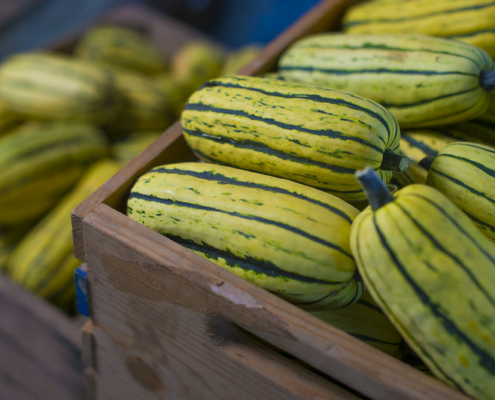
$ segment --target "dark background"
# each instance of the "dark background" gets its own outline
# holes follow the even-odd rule
[[[55,40],[63,35],[88,23],[115,6],[130,3],[143,3],[163,13],[167,14],[196,27],[231,48],[236,48],[248,43],[266,44],[317,2],[317,0],[0,0],[0,59],[12,53],[41,47]]]

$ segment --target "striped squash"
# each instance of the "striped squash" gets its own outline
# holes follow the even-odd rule
[[[120,136],[125,133],[136,131],[155,130],[164,130],[172,121],[171,116],[171,112],[168,100],[164,93],[158,88],[152,79],[132,73],[118,72],[114,70],[112,73],[115,79],[115,83],[117,91],[121,100],[121,107],[118,116],[106,127],[109,132],[110,137],[114,138]]]
[[[401,128],[414,127],[429,127],[463,122],[480,116],[486,112],[493,96],[491,92],[495,87],[495,74],[493,61],[485,51],[464,43],[446,39],[417,35],[356,35],[325,33],[308,37],[295,43],[281,57],[278,64],[279,73],[288,79],[355,93],[375,101],[386,107],[396,118]]]
[[[7,132],[8,132],[17,126],[21,124],[22,120],[21,118],[6,107],[4,103],[0,101],[0,136]]]
[[[411,348],[403,339],[400,350],[400,356],[401,361],[415,368],[423,373],[428,375],[434,377],[433,373],[431,371],[416,353]]]
[[[167,62],[164,56],[151,40],[141,33],[133,29],[122,26],[110,25],[103,25],[91,28],[87,32],[77,44],[74,53],[77,57],[85,60],[111,66],[115,66],[119,68],[125,68],[131,71],[148,75],[155,75],[163,73],[167,70]]]
[[[427,129],[422,129],[403,131],[401,138],[400,150],[402,154],[410,158],[410,164],[408,169],[402,173],[394,173],[394,179],[398,182],[401,187],[414,183],[426,183],[426,179],[428,171],[429,163],[424,160],[428,157],[435,157],[447,144],[458,141],[465,141],[461,133],[446,127],[445,128]]]
[[[179,118],[188,98],[194,91],[196,87],[190,85],[189,82],[180,80],[172,73],[168,73],[166,74],[162,74],[155,77],[154,82],[155,86],[163,92],[168,101],[171,112],[174,119]]]
[[[475,119],[448,127],[452,134],[458,134],[462,135],[469,141],[481,142],[495,146],[495,101],[492,101],[490,106],[487,112]]]
[[[400,149],[402,154],[410,158],[410,164],[408,169],[402,173],[395,173],[393,179],[401,187],[414,183],[420,183],[425,184],[428,171],[431,164],[431,160],[437,156],[438,152],[450,143],[457,142],[465,142],[470,141],[487,145],[486,141],[482,140],[483,135],[475,135],[473,130],[469,130],[464,125],[469,126],[477,120],[473,120],[462,124],[445,126],[427,129],[406,130],[402,132]]]
[[[356,301],[362,293],[362,283],[353,278],[356,269],[349,247],[349,236],[351,223],[359,211],[339,198],[310,187],[286,180],[252,172],[205,163],[194,162],[159,166],[140,177],[131,190],[127,205],[128,216],[228,270],[305,309],[321,309],[343,307]]]
[[[114,159],[122,164],[126,164],[139,154],[155,140],[161,135],[162,131],[141,131],[137,132],[134,132],[120,139],[111,146],[111,154]]]
[[[370,164],[386,183],[391,179],[393,171],[407,168],[407,159],[399,158],[394,152],[399,151],[400,133],[397,123],[391,114],[378,104],[355,95],[333,90],[289,83],[276,79],[241,76],[230,76],[209,81],[190,97],[182,114],[181,120],[185,139],[196,155],[202,160],[276,176],[306,184],[326,191],[348,201],[359,201],[366,197],[354,178],[354,171]]]
[[[24,223],[34,222],[55,205],[58,201],[76,182],[84,172],[88,166],[107,154],[107,144],[101,131],[89,124],[80,122],[27,122],[0,139],[0,226],[17,226]]]
[[[467,214],[487,237],[495,241],[495,148],[471,142],[456,142],[445,146],[434,159],[428,172],[426,183],[440,191]]]
[[[367,193],[371,207],[361,213],[353,222],[351,232],[351,248],[367,290],[413,349],[438,378],[480,400],[494,399],[495,394],[495,296],[493,292],[495,285],[495,247],[477,228],[471,220],[445,196],[437,190],[425,185],[410,185],[398,191],[392,197],[375,172],[369,168],[357,174]]]
[[[236,74],[239,70],[249,63],[255,59],[262,49],[258,44],[252,43],[251,44],[247,44],[229,53],[226,57],[222,67],[221,75],[232,75]]]
[[[8,260],[13,250],[17,244],[21,239],[29,230],[32,227],[29,223],[28,225],[24,224],[24,225],[15,226],[7,229],[5,228],[0,228],[0,272],[6,270]]]
[[[71,229],[71,211],[80,203],[120,169],[120,164],[107,160],[101,160],[89,168],[69,193],[42,219],[29,231],[15,248],[8,262],[7,272],[11,279],[37,295],[47,299],[57,305],[66,308],[73,303],[75,291],[74,282],[74,271],[80,263],[73,254],[73,247]]]
[[[374,301],[369,292],[365,291],[359,300],[351,306],[336,310],[316,311],[311,312],[311,314],[333,326],[340,329],[374,347],[394,357],[400,358],[400,347],[402,343],[402,338],[400,334],[385,314]]]
[[[201,40],[188,42],[178,50],[174,55],[172,59],[171,66],[172,73],[175,78],[185,84],[190,88],[191,92],[195,90],[208,80],[220,76],[222,72],[223,54],[219,48],[206,41]]]
[[[101,123],[114,117],[118,104],[111,74],[99,66],[86,62],[70,58],[62,54],[46,53],[25,53],[9,57],[0,67],[0,98],[9,108],[27,118],[44,120],[61,119]]]
[[[435,1],[425,0],[374,0],[356,5],[348,10],[343,19],[345,33],[360,34],[377,34],[381,33],[400,34],[423,34],[454,39],[480,47],[489,53],[491,57],[495,58],[495,5],[494,0],[439,0]]]

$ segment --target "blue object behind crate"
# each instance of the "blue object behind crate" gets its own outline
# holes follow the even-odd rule
[[[75,270],[75,275],[76,295],[77,309],[79,313],[85,316],[89,317],[88,291],[87,280],[87,267],[85,263]]]
[[[27,51],[43,47],[66,34],[83,26],[117,5],[129,3],[138,1],[125,0],[44,0],[37,3],[23,14],[6,24],[0,31],[0,61],[10,54],[23,51]]]
[[[183,12],[189,12],[187,16],[182,14],[183,19],[198,12],[196,20],[198,27],[214,38],[230,47],[235,48],[247,43],[256,42],[260,44],[266,44],[279,34],[315,4],[318,0],[153,0],[86,0],[82,1],[66,0],[40,0],[35,5],[0,29],[0,61],[10,54],[23,51],[27,51],[43,47],[70,32],[83,26],[114,7],[128,3],[144,3],[157,8],[157,12],[173,11],[174,2],[181,5]]]
[[[313,6],[319,2],[318,0],[220,0],[216,8],[217,12],[217,17],[211,21],[205,28],[210,34],[231,47],[235,48],[247,43],[254,42],[265,44],[269,42],[286,29],[289,25],[295,21]]]

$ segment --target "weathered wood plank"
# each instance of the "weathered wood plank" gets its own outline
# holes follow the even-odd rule
[[[16,285],[0,274],[0,398],[8,399],[80,399],[84,397],[83,365],[81,358],[80,320],[72,320],[49,304]]]
[[[124,216],[106,205],[100,205],[85,220],[84,227],[87,246],[93,250],[88,254],[89,278],[92,283],[91,298],[93,324],[113,340],[112,346],[121,346],[124,352],[140,348],[140,356],[159,350],[167,356],[177,353],[177,363],[171,369],[187,376],[194,373],[181,369],[182,363],[197,373],[209,373],[208,362],[212,363],[216,371],[223,371],[225,382],[237,376],[229,359],[227,370],[222,368],[225,354],[222,346],[212,346],[208,333],[213,329],[211,316],[220,317],[244,329],[342,383],[371,398],[378,399],[419,399],[468,400],[465,396],[440,382],[389,356],[258,287]],[[101,369],[111,355],[100,353],[101,342],[95,332],[97,347],[97,371],[105,385],[113,371]],[[220,330],[220,340],[213,341],[229,344],[236,341],[235,335]],[[251,376],[253,385],[262,381],[261,377]],[[172,372],[161,370],[156,375],[162,377]],[[277,375],[270,370],[271,378]],[[211,377],[220,382],[220,377]],[[112,367],[117,368],[121,360]]]
[[[217,300],[196,294],[196,278],[193,283],[170,275],[170,271],[136,251],[108,239],[108,231],[102,232],[94,226],[85,225],[85,236],[89,246],[93,247],[96,240],[105,245],[99,249],[88,253],[89,277],[92,282],[91,290],[92,316],[96,346],[97,386],[97,398],[143,398],[147,393],[158,398],[211,399],[231,399],[234,392],[236,399],[301,399],[314,398],[337,399],[356,399],[354,395],[268,348],[255,343],[218,314],[211,314]],[[159,275],[152,277],[137,273],[136,266],[159,270]],[[135,287],[129,291],[128,284]]]

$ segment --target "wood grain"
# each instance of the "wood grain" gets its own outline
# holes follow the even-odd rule
[[[85,237],[92,249],[97,241],[104,244],[88,254],[89,278],[92,282],[91,297],[95,339],[97,346],[97,398],[143,398],[147,392],[159,398],[212,399],[231,399],[234,392],[236,399],[297,399],[314,398],[337,399],[356,399],[354,395],[303,367],[246,337],[217,306],[218,295],[211,291],[212,297],[206,297],[198,282],[208,285],[214,280],[215,287],[228,287],[230,282],[219,276],[206,276],[196,267],[182,271],[181,254],[157,248],[158,253],[166,252],[177,261],[171,271],[141,253],[147,253],[139,246],[138,252],[120,244],[122,230],[100,230],[98,220],[92,219],[109,210],[124,219],[129,220],[103,204],[90,215],[91,224],[85,224]],[[180,277],[183,272],[191,277],[191,281]],[[114,232],[115,236],[109,241],[108,232]],[[242,315],[245,308],[235,306]],[[275,323],[269,330],[280,329]]]
[[[258,287],[236,276],[162,236],[129,219],[106,205],[100,205],[85,221],[85,238],[93,251],[88,253],[89,279],[94,283],[92,287],[93,322],[116,342],[129,349],[129,341],[138,346],[155,346],[163,351],[186,351],[193,346],[195,352],[202,351],[198,344],[207,342],[208,331],[205,317],[218,316],[246,330],[340,382],[371,398],[380,399],[468,399],[463,395],[432,378],[352,337]],[[216,345],[217,354],[209,353],[211,361],[220,356],[222,346]],[[222,341],[229,344],[232,339],[227,333]],[[203,314],[203,329],[199,323]],[[103,357],[98,352],[98,363]],[[195,365],[192,359],[189,368]],[[102,372],[98,364],[98,375]],[[100,344],[96,336],[98,348]]]
[[[44,399],[63,400],[84,398],[83,364],[81,360],[80,320],[72,320],[49,304],[22,289],[0,274],[0,399]]]

